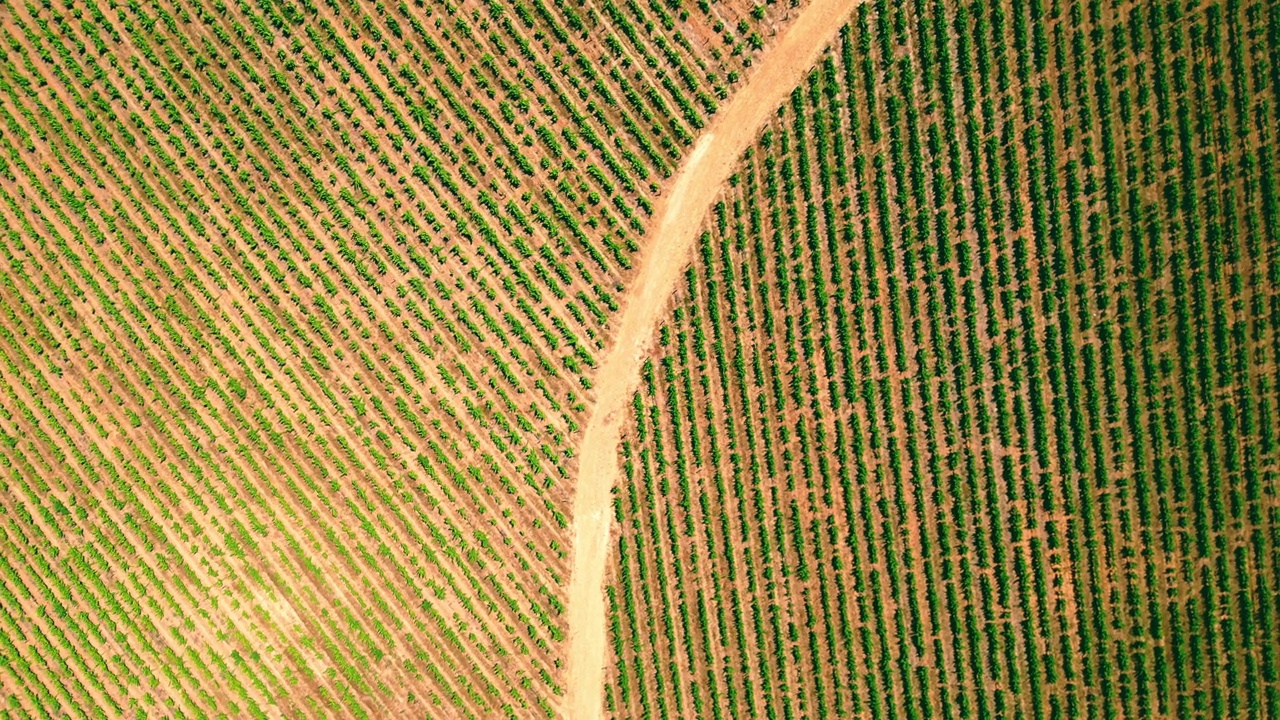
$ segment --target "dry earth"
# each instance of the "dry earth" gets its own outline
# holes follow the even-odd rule
[[[619,470],[617,454],[623,416],[656,326],[688,261],[703,219],[745,149],[754,141],[761,126],[793,89],[834,36],[860,0],[813,0],[759,60],[746,82],[715,116],[681,169],[668,195],[657,211],[659,219],[644,246],[640,270],[624,301],[620,325],[595,381],[596,401],[580,447],[574,511],[574,556],[567,608],[569,635],[568,676],[568,716],[580,720],[601,718],[607,642],[603,578],[609,549],[612,490]]]

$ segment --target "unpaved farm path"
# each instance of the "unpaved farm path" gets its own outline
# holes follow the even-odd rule
[[[797,85],[861,0],[811,0],[775,43],[757,59],[743,86],[721,107],[683,165],[658,212],[659,219],[644,244],[639,272],[624,299],[621,321],[611,347],[595,379],[596,401],[578,453],[579,465],[573,513],[575,534],[573,566],[567,608],[569,635],[567,710],[572,720],[597,720],[603,713],[603,686],[608,644],[603,581],[610,544],[613,487],[619,472],[617,453],[622,424],[649,342],[688,261],[705,215],[745,149],[755,140],[762,125]]]

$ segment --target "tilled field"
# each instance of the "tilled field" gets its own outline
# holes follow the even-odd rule
[[[610,599],[615,659],[607,699],[617,717],[1205,717],[1274,718],[1280,711],[1276,645],[1280,464],[1273,421],[1280,409],[1280,234],[1276,128],[1280,126],[1280,8],[1268,2],[922,2],[866,5],[751,150],[705,225],[698,255],[643,372],[620,454],[626,477],[615,501],[621,532]]]
[[[0,697],[6,712],[35,717],[552,716],[563,700],[563,619],[576,436],[592,393],[592,375],[655,200],[694,139],[792,10],[730,2],[688,8],[614,1],[564,4],[490,1],[463,3],[19,3],[0,6],[0,655]]]

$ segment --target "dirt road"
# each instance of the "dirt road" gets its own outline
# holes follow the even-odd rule
[[[595,720],[603,715],[603,685],[608,643],[603,584],[610,542],[612,488],[619,473],[617,454],[622,423],[649,343],[687,262],[707,211],[744,150],[755,140],[762,125],[797,85],[861,0],[812,0],[784,32],[757,60],[744,85],[721,107],[684,164],[658,210],[658,220],[645,243],[639,273],[626,296],[617,335],[594,381],[598,397],[582,442],[573,515],[575,528],[574,562],[567,607],[569,637],[567,710],[572,720]]]

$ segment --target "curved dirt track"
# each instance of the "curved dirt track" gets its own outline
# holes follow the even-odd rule
[[[649,342],[687,263],[704,217],[743,152],[756,138],[761,126],[800,81],[861,0],[812,0],[756,62],[744,85],[721,107],[683,165],[658,212],[659,219],[646,241],[639,273],[626,294],[618,332],[595,380],[596,402],[579,451],[579,466],[573,514],[575,531],[573,568],[567,606],[569,634],[567,711],[573,720],[595,720],[603,715],[603,686],[608,644],[603,579],[610,545],[613,487],[619,471],[617,454],[622,424]]]

